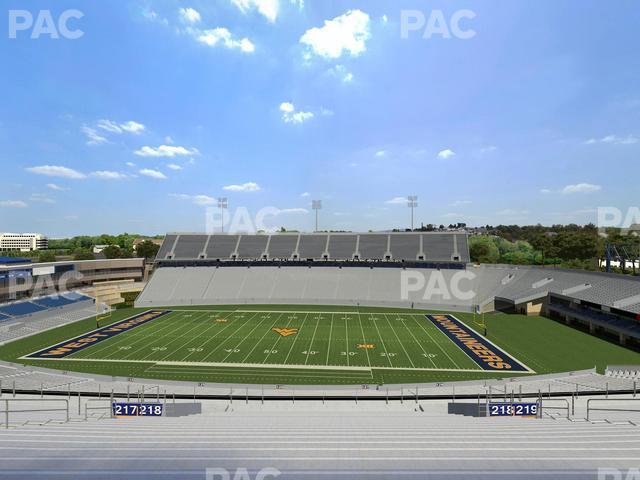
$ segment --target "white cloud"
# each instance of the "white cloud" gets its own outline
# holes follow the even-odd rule
[[[121,134],[124,132],[131,133],[136,135],[140,134],[145,131],[146,127],[142,124],[134,121],[128,121],[124,123],[118,123],[110,120],[102,119],[97,122],[96,126],[101,129],[114,134]]]
[[[454,156],[455,156],[455,152],[450,149],[444,149],[437,154],[437,157],[440,159],[448,159]]]
[[[146,128],[143,124],[133,121],[129,121],[122,124],[120,124],[120,126],[124,131],[129,133],[136,134],[136,135],[142,133]]]
[[[107,138],[99,134],[96,129],[84,125],[81,129],[87,138],[87,145],[97,145],[105,143],[109,143],[108,142]]]
[[[351,83],[354,78],[353,74],[349,71],[348,71],[346,67],[342,65],[336,65],[333,67],[329,68],[326,72],[327,75],[338,78],[341,82],[346,83]]]
[[[166,175],[159,171],[150,169],[142,169],[138,171],[140,174],[151,178],[165,180],[163,179],[167,179]]]
[[[186,201],[190,201],[197,205],[202,206],[208,206],[216,204],[217,201],[216,198],[205,195],[198,195],[176,194],[170,194],[169,196],[177,199]]]
[[[185,23],[191,24],[200,22],[201,18],[200,13],[196,10],[192,8],[179,8],[179,14],[180,20]]]
[[[31,196],[30,200],[35,202],[51,204],[55,204],[56,202],[55,200],[44,194],[38,193],[33,193]]]
[[[167,163],[167,168],[171,169],[176,171],[183,170],[183,167],[179,165],[172,163],[168,164]]]
[[[480,148],[480,153],[489,153],[493,152],[497,150],[497,147],[492,145],[490,145]]]
[[[569,185],[565,186],[562,190],[563,194],[588,193],[598,192],[603,188],[599,185],[597,185],[586,183],[578,183],[580,184]]]
[[[541,195],[542,194],[546,194],[544,195],[552,193],[552,191],[550,189],[544,188],[540,190]]]
[[[255,45],[247,38],[238,39],[234,38],[230,31],[223,27],[218,27],[218,28],[200,31],[201,30],[192,30],[191,32],[198,42],[202,43],[211,47],[216,47],[219,43],[229,49],[238,49],[245,53],[251,53],[255,51]]]
[[[25,208],[29,206],[26,202],[19,200],[0,200],[0,207],[15,208]]]
[[[308,214],[309,212],[307,209],[303,208],[288,208],[284,209],[278,209],[276,215],[287,214]]]
[[[165,143],[169,144],[171,145],[175,143],[172,137],[170,136],[166,136],[165,139]]]
[[[261,188],[257,183],[253,182],[248,182],[243,184],[237,185],[227,185],[222,188],[227,191],[240,192],[250,192],[259,191]]]
[[[457,207],[473,204],[472,203],[472,201],[468,200],[458,200],[453,202],[448,206]]]
[[[50,189],[56,191],[65,191],[69,189],[57,185],[57,184],[52,183],[48,183],[46,186]]]
[[[89,174],[90,176],[101,179],[106,180],[122,180],[127,178],[127,175],[119,172],[103,170],[104,171],[95,171]]]
[[[303,192],[301,195],[301,197],[309,197],[310,195],[310,193],[308,192]]]
[[[276,21],[279,11],[279,0],[231,0],[233,4],[234,4],[245,14],[251,10],[255,9],[272,23]]]
[[[391,204],[395,205],[400,204],[406,204],[408,200],[407,199],[406,197],[395,197],[391,199],[386,201],[385,203],[387,204]]]
[[[28,167],[26,170],[32,173],[45,176],[65,178],[72,179],[82,179],[86,178],[86,175],[73,169],[67,167],[61,166],[44,165],[42,166]]]
[[[623,137],[618,136],[612,134],[599,139],[594,138],[588,139],[585,143],[589,145],[600,143],[619,145],[627,145],[636,144],[640,142],[640,138],[630,135]]]
[[[500,211],[496,212],[496,215],[512,217],[525,216],[529,214],[529,210],[527,210],[505,209]]]
[[[133,168],[137,167],[136,166],[136,164],[132,162],[126,162],[126,166]]]
[[[136,155],[146,157],[170,157],[194,155],[199,153],[197,149],[189,149],[181,146],[161,145],[158,147],[145,146],[133,153]]]
[[[375,156],[380,158],[381,157],[385,157],[387,153],[385,150],[380,150],[375,153]]]
[[[288,102],[282,102],[279,108],[282,113],[282,118],[285,123],[289,123],[300,124],[314,117],[314,114],[311,112],[300,111],[296,111],[295,107],[292,103]]]
[[[370,37],[369,25],[370,21],[369,15],[359,10],[350,10],[332,20],[325,20],[323,27],[317,27],[307,30],[300,39],[300,43],[304,44],[307,48],[306,57],[310,57],[312,53],[327,59],[333,59],[340,58],[344,52],[356,57],[366,51],[366,42]]]

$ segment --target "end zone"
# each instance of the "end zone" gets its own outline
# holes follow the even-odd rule
[[[475,362],[482,369],[486,371],[501,372],[519,372],[536,373],[521,362],[506,353],[487,339],[483,337],[477,332],[463,323],[452,315],[444,314],[446,315],[424,315],[429,320]]]
[[[151,310],[87,333],[58,344],[27,355],[21,358],[54,359],[60,359],[103,341],[121,333],[128,331],[138,326],[170,313],[170,310]]]

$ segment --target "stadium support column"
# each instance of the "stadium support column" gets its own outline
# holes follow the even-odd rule
[[[407,205],[411,210],[411,231],[415,230],[414,229],[414,210],[418,205],[418,197],[415,195],[411,195],[407,197]]]
[[[322,201],[320,200],[312,200],[312,208],[315,212],[315,232],[318,232],[318,218],[319,212],[322,208]]]

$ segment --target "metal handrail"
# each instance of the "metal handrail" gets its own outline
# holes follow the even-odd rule
[[[20,413],[25,412],[29,413],[34,412],[53,412],[62,411],[66,412],[66,422],[69,422],[69,401],[66,399],[24,399],[6,398],[4,399],[0,399],[1,402],[4,402],[5,410],[1,411],[0,414],[4,413],[5,423],[5,428],[9,429],[9,423],[10,413]],[[29,402],[27,401],[36,402],[65,402],[65,408],[46,408],[15,410],[10,410],[9,406],[9,402]]]
[[[586,420],[590,422],[590,411],[609,411],[632,412],[640,412],[640,410],[629,409],[599,408],[594,408],[590,406],[591,401],[610,402],[629,402],[627,401],[636,402],[640,402],[640,399],[635,398],[617,399],[610,399],[592,398],[587,400],[587,413]]]
[[[88,419],[88,410],[102,410],[109,409],[111,413],[110,412],[110,417],[114,419],[112,406],[113,402],[113,397],[108,398],[100,399],[88,399],[85,403],[85,413],[84,418],[86,422]],[[102,406],[90,407],[88,404],[92,402],[109,402],[109,406]]]
[[[564,398],[544,398],[540,397],[539,402],[540,414],[540,418],[542,416],[543,407],[545,410],[566,410],[567,414],[565,418],[570,419],[570,414],[571,410],[569,401]],[[549,402],[552,401],[557,401],[564,402],[566,406],[543,406],[544,402]]]

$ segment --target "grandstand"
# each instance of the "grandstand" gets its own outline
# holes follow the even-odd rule
[[[343,261],[362,260],[372,261],[466,263],[470,260],[466,234],[431,232],[426,233],[414,232],[406,233],[364,233],[360,234],[344,233],[325,233],[303,234],[299,233],[257,234],[220,234],[208,235],[192,233],[168,233],[155,259],[160,262],[186,260],[193,261],[266,260]]]

